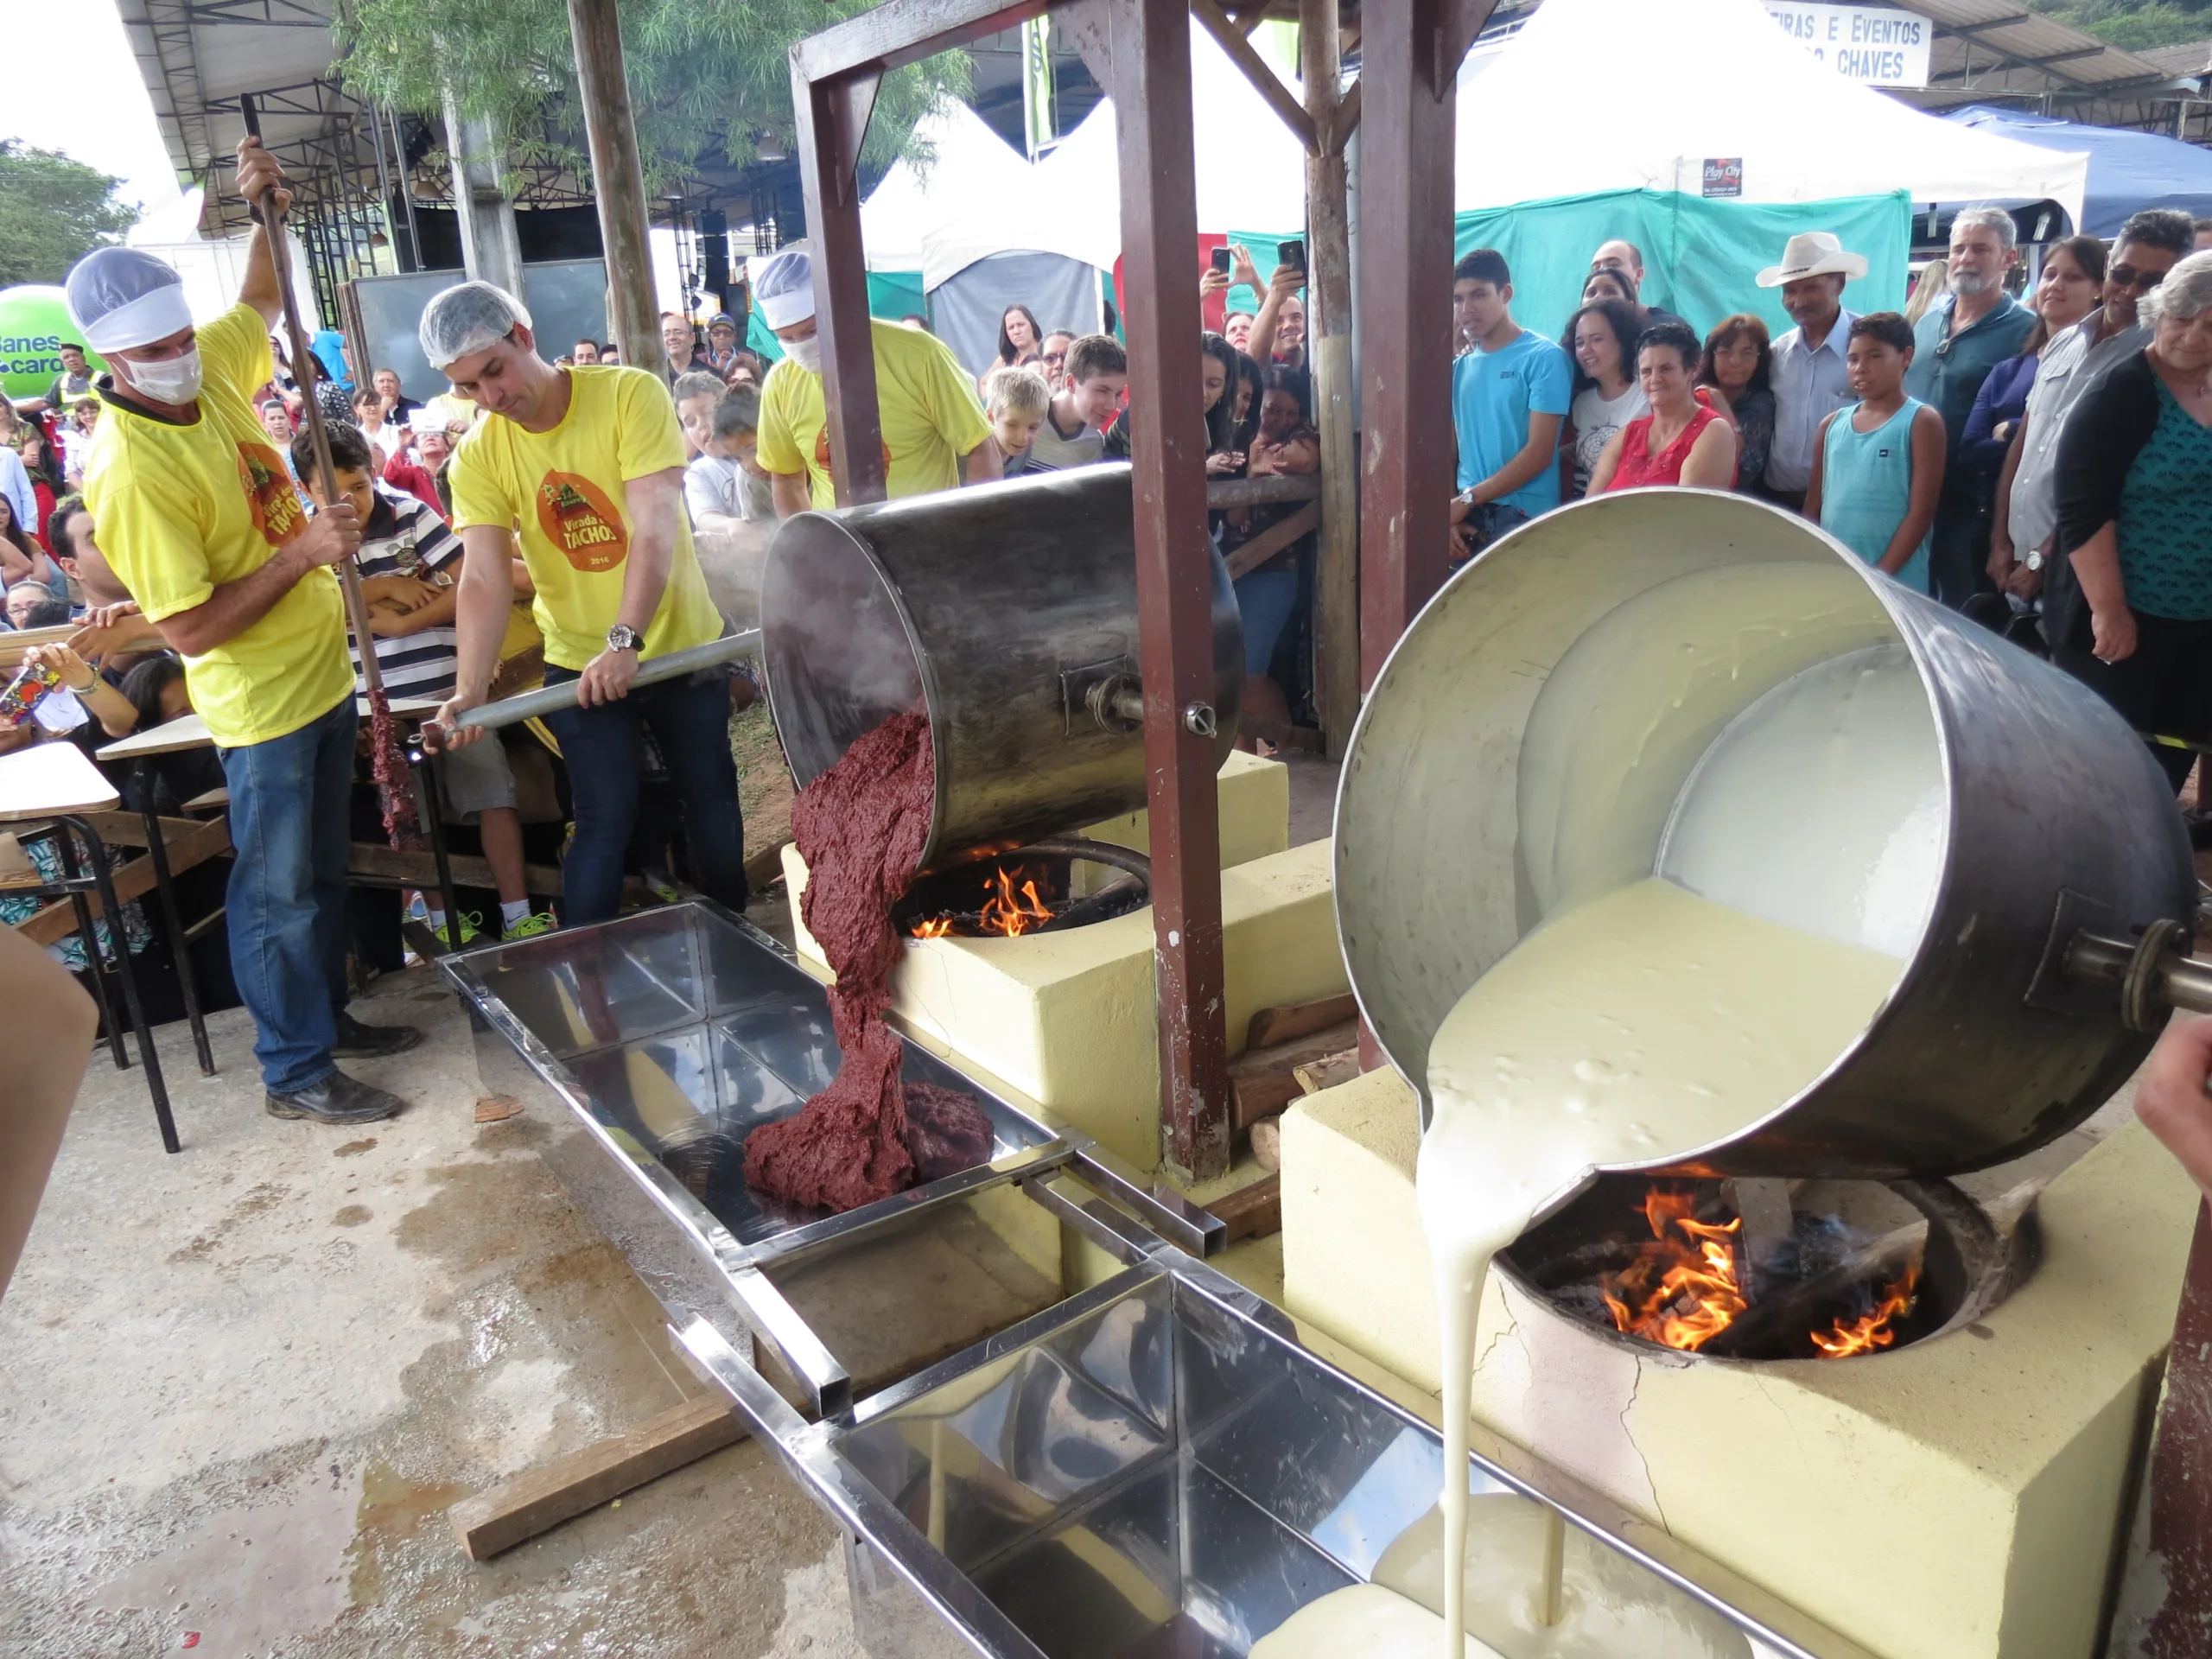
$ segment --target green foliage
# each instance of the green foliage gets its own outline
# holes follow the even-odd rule
[[[517,161],[553,165],[589,176],[565,0],[353,0],[333,24],[346,54],[339,67],[350,89],[378,103],[415,111],[439,111],[447,80],[456,88],[465,114],[494,117]],[[650,193],[675,189],[700,155],[718,147],[737,166],[753,160],[760,139],[794,140],[787,51],[799,39],[868,8],[871,0],[631,0],[622,8],[626,67]],[[909,147],[914,124],[943,98],[964,96],[969,87],[969,59],[952,52],[885,77],[871,122],[862,163],[878,169]]]
[[[22,283],[60,283],[72,264],[94,247],[113,239],[137,220],[137,209],[117,203],[111,197],[122,181],[55,151],[30,148],[16,139],[0,140],[0,289]]]
[[[2212,38],[2212,0],[2029,0],[2034,9],[2063,20],[2122,49],[2138,50]]]

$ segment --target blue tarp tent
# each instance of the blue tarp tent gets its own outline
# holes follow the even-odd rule
[[[2073,123],[2024,111],[1977,105],[1949,111],[1945,118],[1999,136],[2056,150],[2088,152],[2089,164],[2082,231],[2109,239],[2130,213],[2146,206],[2175,207],[2200,218],[2212,216],[2212,151],[2160,135]]]

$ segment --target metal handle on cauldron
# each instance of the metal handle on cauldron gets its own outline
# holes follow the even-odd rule
[[[642,662],[632,681],[633,688],[690,674],[758,650],[760,632],[753,628]],[[577,682],[567,682],[528,691],[467,711],[457,724],[493,730],[575,706]]]
[[[2118,982],[2123,1019],[2131,1029],[2149,1033],[2158,1030],[2170,1009],[2212,1014],[2212,962],[2186,955],[2183,946],[2183,929],[2180,923],[2168,918],[2153,923],[2134,941],[2119,939],[2083,930],[2076,933],[2066,950],[2065,966],[2069,976],[2089,982]]]

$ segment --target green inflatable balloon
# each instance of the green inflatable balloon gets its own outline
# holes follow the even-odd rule
[[[67,310],[64,289],[55,285],[23,285],[0,290],[0,389],[12,400],[44,395],[63,367],[57,349],[63,341],[79,338]],[[96,371],[105,367],[96,356],[90,359]]]

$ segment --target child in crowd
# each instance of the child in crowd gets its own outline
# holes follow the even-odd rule
[[[1567,353],[1546,337],[1519,327],[1510,312],[1513,290],[1507,260],[1494,249],[1477,249],[1457,262],[1452,289],[1459,332],[1471,346],[1452,365],[1452,409],[1458,449],[1458,494],[1452,511],[1456,536],[1475,552],[1517,525],[1560,505],[1559,435],[1572,400],[1573,373]]]
[[[986,411],[1001,453],[1006,456],[1005,474],[1010,478],[1027,470],[1030,449],[1052,403],[1052,394],[1042,372],[1033,366],[997,369],[987,378]]]
[[[719,376],[702,371],[691,371],[678,377],[672,388],[686,450],[687,464],[705,453],[705,446],[712,433],[714,411],[728,388]]]
[[[717,402],[699,457],[687,467],[684,483],[685,501],[696,531],[727,529],[738,521],[773,521],[774,515],[769,476],[756,459],[760,406],[758,393],[747,386],[734,386]]]
[[[377,485],[369,442],[350,423],[326,427],[337,490],[351,503],[362,527],[362,542],[354,556],[362,578],[383,684],[390,697],[443,700],[452,696],[457,676],[455,614],[461,540],[435,512],[418,500]],[[501,902],[501,938],[510,941],[551,931],[556,924],[550,914],[531,912],[525,884],[524,852],[514,781],[501,743],[495,738],[443,753],[436,767],[448,810],[477,827]],[[291,443],[292,465],[308,478],[309,499],[316,508],[326,507],[309,434],[302,431]],[[430,927],[442,946],[453,945],[443,909],[429,908]],[[475,917],[456,918],[460,944],[476,937]],[[348,640],[360,690],[359,641]]]
[[[1105,449],[1105,429],[1114,420],[1128,384],[1127,357],[1120,342],[1107,334],[1080,336],[1069,346],[1063,384],[1051,400],[1043,423],[1036,429],[1030,448],[1027,472],[1052,471],[1091,464],[1102,459]]]
[[[1913,328],[1899,313],[1885,312],[1858,316],[1850,328],[1846,365],[1848,383],[1861,401],[1827,416],[1821,429],[1803,511],[1866,563],[1921,592],[1929,592],[1930,537],[1945,470],[1947,433],[1936,410],[1904,394],[1904,380],[1915,353]]]

